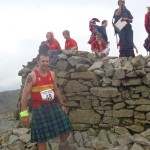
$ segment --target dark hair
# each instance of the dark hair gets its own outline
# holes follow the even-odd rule
[[[119,1],[123,1],[125,4],[125,0],[118,0],[118,4],[119,6]]]
[[[42,42],[40,46],[39,47],[39,53],[47,53],[49,49],[47,45],[46,45]]]
[[[41,56],[49,57],[48,53],[39,53],[37,56],[37,61],[41,60],[40,59],[40,55]]]
[[[103,20],[102,23],[103,24],[107,23],[108,21],[107,20]]]

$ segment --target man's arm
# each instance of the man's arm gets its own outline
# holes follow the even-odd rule
[[[73,47],[72,46],[71,50],[78,50],[77,42],[76,41],[72,39],[71,44]]]
[[[27,76],[26,82],[24,86],[23,92],[21,100],[21,111],[23,111],[27,110],[27,106],[28,98],[29,97],[33,82],[34,82],[34,75],[35,74],[31,73]]]

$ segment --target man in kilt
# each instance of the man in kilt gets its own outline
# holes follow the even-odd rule
[[[28,98],[30,94],[32,96],[30,97],[34,100],[32,104],[32,117],[30,125],[31,127],[31,142],[33,143],[37,142],[38,146],[38,150],[46,150],[46,142],[51,139],[58,137],[60,137],[60,141],[64,144],[67,138],[68,138],[69,134],[73,129],[69,119],[66,113],[66,109],[61,95],[56,83],[54,72],[48,69],[49,63],[49,57],[47,53],[39,53],[37,57],[38,68],[34,70],[28,75],[23,91],[21,102],[21,111],[20,115],[22,119],[22,124],[25,126],[29,126],[29,116],[27,108]],[[57,95],[57,101],[55,98]]]

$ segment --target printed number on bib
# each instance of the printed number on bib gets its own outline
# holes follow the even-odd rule
[[[46,90],[40,92],[42,99],[43,100],[53,100],[54,98],[54,91],[50,89]]]

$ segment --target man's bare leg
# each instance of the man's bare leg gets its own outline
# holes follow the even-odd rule
[[[38,143],[38,150],[47,150],[46,143],[47,142],[42,142],[44,143]]]
[[[60,141],[61,143],[65,143],[70,134],[71,133],[65,133],[61,136],[60,137]]]

